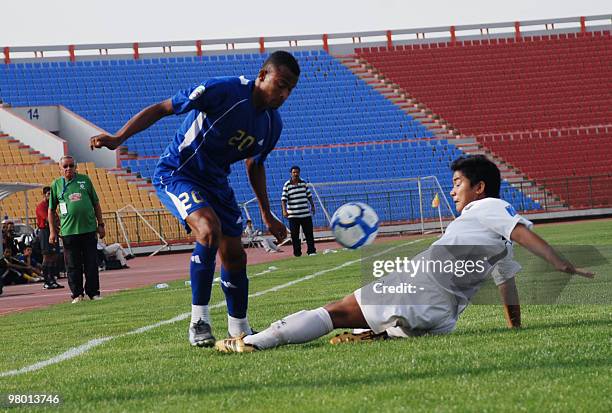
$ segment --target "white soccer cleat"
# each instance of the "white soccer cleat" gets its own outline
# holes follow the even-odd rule
[[[210,324],[207,323],[201,319],[196,323],[191,323],[188,331],[189,341],[192,346],[205,347],[213,347],[215,344],[215,339],[212,333]]]

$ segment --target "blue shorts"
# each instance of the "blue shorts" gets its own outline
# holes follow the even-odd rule
[[[237,204],[234,193],[228,182],[224,185],[207,186],[188,177],[178,175],[165,179],[162,185],[158,180],[154,180],[154,186],[161,202],[185,227],[188,233],[192,232],[185,220],[188,215],[197,210],[206,207],[211,207],[219,218],[223,235],[231,237],[240,237],[243,230],[241,211]]]

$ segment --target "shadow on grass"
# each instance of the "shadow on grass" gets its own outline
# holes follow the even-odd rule
[[[506,327],[483,328],[475,327],[467,329],[456,330],[452,335],[457,336],[472,336],[476,334],[497,334],[501,333],[518,334],[525,332],[560,329],[564,329],[570,327],[588,327],[605,326],[609,327],[611,324],[611,319],[598,319],[594,320],[577,320],[565,322],[550,322],[542,321],[535,323],[529,324],[529,321],[519,330],[510,329]]]
[[[601,368],[610,364],[610,360],[604,357],[588,360],[555,360],[533,363],[520,358],[513,363],[482,365],[476,367],[456,366],[451,366],[441,369],[422,371],[394,371],[384,368],[369,371],[367,375],[351,376],[341,375],[336,377],[326,376],[312,377],[288,378],[271,384],[241,379],[239,383],[231,383],[231,374],[223,378],[209,378],[200,382],[174,389],[164,389],[163,398],[192,396],[199,397],[205,394],[213,396],[228,395],[235,393],[241,394],[241,398],[247,398],[255,393],[264,394],[277,391],[293,394],[297,392],[302,394],[306,391],[329,391],[331,387],[336,391],[340,389],[358,389],[364,386],[370,386],[374,395],[380,388],[421,380],[427,381],[463,377],[475,378],[501,372],[509,372],[518,377],[526,377],[531,371],[545,369],[558,372],[564,369],[589,368]],[[160,392],[147,386],[137,388],[131,387],[129,392],[121,391],[112,395],[113,402],[154,400],[160,397]],[[93,394],[88,396],[88,403],[96,401],[103,403],[109,402],[109,393],[102,392],[97,395]],[[254,371],[254,379],[259,375]],[[254,355],[241,355],[249,358]],[[220,357],[232,357],[226,355]]]

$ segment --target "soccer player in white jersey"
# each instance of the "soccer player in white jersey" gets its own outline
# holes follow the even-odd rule
[[[226,298],[228,313],[228,331],[231,336],[252,332],[247,316],[248,294],[248,280],[246,270],[246,256],[241,242],[242,216],[228,179],[231,164],[245,159],[248,177],[258,201],[263,221],[274,236],[280,241],[286,237],[286,227],[271,214],[267,191],[264,162],[277,143],[283,126],[278,109],[286,100],[297,83],[300,73],[299,64],[289,52],[276,51],[267,58],[254,81],[243,77],[216,77],[177,93],[171,98],[146,108],[134,116],[114,135],[103,134],[92,137],[90,143],[92,149],[106,147],[114,150],[131,136],[146,129],[165,116],[187,114],[184,121],[158,161],[152,181],[161,202],[185,227],[188,232],[194,231],[196,243],[191,259],[190,268],[192,296],[192,315],[188,333],[189,341],[193,346],[212,347],[215,342],[211,329],[208,305],[210,299],[217,251],[221,259],[221,286]]]
[[[458,277],[456,282],[450,282],[446,279],[435,279],[429,272],[422,272],[413,277],[406,274],[395,272],[361,288],[341,300],[313,310],[298,312],[271,324],[269,328],[257,334],[218,341],[215,346],[218,351],[229,353],[237,353],[268,349],[282,345],[308,342],[327,334],[337,328],[367,329],[360,333],[346,333],[336,336],[331,342],[362,341],[384,337],[403,337],[427,334],[444,334],[453,331],[458,318],[480,286],[491,275],[499,288],[507,323],[510,328],[519,328],[521,324],[520,308],[514,276],[521,266],[512,260],[510,240],[518,243],[534,254],[549,262],[559,271],[591,278],[595,274],[578,268],[558,255],[550,245],[531,230],[532,223],[516,213],[511,205],[499,198],[500,174],[496,165],[483,156],[461,157],[451,164],[453,175],[453,188],[450,193],[460,216],[451,223],[443,236],[426,251],[412,260],[435,256],[431,251],[467,247],[466,251],[473,251],[472,246],[479,246],[495,254],[490,256],[481,273],[467,279]],[[411,295],[408,302],[399,302],[389,294],[383,300],[376,303],[367,300],[367,296],[371,297],[374,289],[384,285],[399,285],[402,281],[416,282],[426,287],[424,293]]]

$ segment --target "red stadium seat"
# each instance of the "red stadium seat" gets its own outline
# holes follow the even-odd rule
[[[485,146],[529,176],[542,180],[554,179],[559,180],[574,177],[600,175],[612,176],[612,167],[609,161],[612,157],[612,120],[610,116],[609,86],[612,82],[612,73],[608,68],[612,53],[610,30],[579,35],[575,33],[526,36],[518,42],[512,37],[507,38],[457,41],[453,44],[415,44],[400,53],[388,52],[371,61],[386,77],[396,83],[465,135],[474,136]],[[603,187],[609,203],[612,182],[610,177]],[[561,196],[563,184],[551,183],[550,188]],[[569,194],[569,204],[573,204],[578,194]]]

